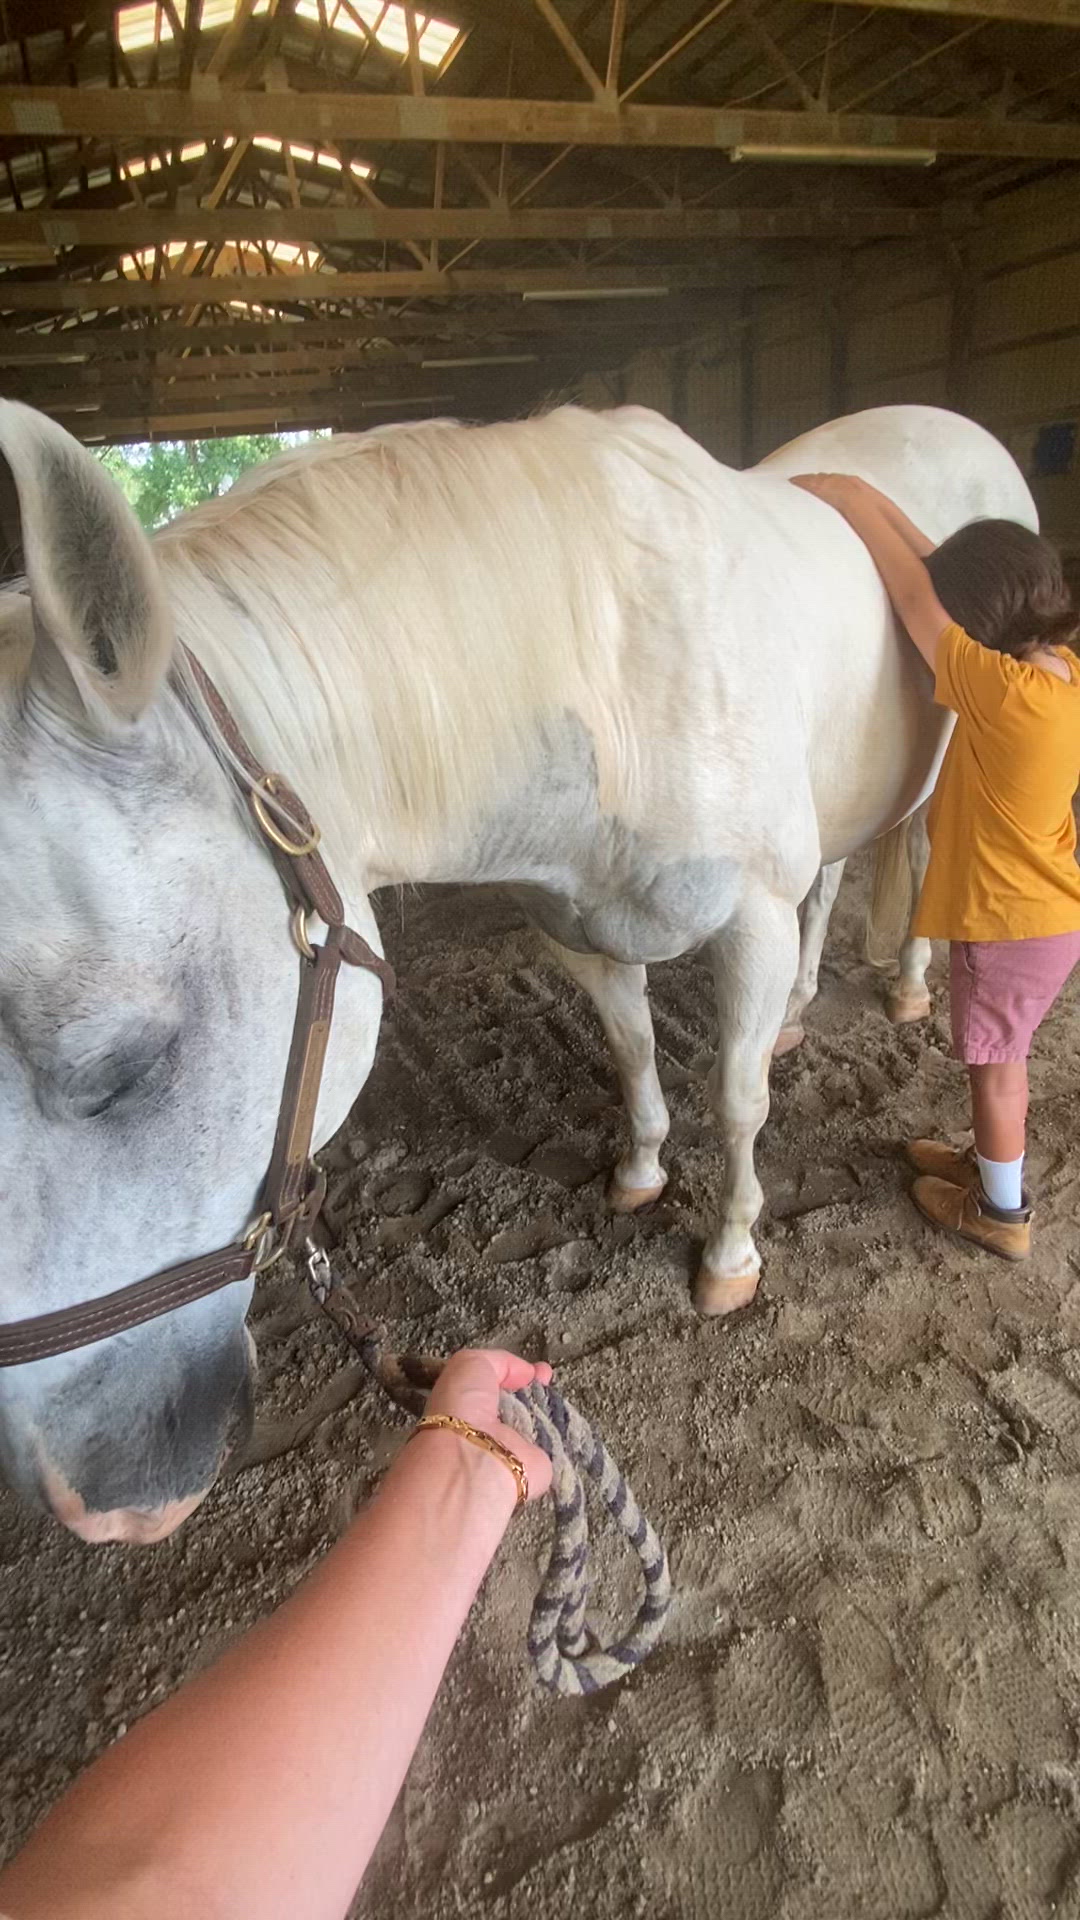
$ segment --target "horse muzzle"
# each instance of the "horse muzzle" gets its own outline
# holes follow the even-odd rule
[[[154,1509],[120,1508],[102,1512],[88,1509],[82,1498],[54,1469],[46,1468],[43,1475],[43,1493],[50,1509],[57,1519],[80,1539],[92,1544],[115,1542],[139,1546],[154,1545],[170,1537],[200,1504],[208,1488],[179,1500],[168,1501]]]

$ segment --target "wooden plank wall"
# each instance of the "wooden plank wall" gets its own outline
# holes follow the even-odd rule
[[[992,202],[982,227],[957,247],[891,243],[819,263],[820,290],[811,297],[759,296],[739,323],[676,352],[641,354],[600,382],[591,376],[579,393],[588,405],[611,405],[615,397],[656,407],[676,419],[716,456],[733,465],[747,464],[809,427],[840,412],[903,401],[953,406],[980,420],[1005,440],[1020,461],[1034,489],[1047,530],[1073,553],[1080,553],[1080,187],[1072,178],[1047,181]],[[1035,474],[1035,443],[1041,427],[1074,422],[1078,447],[1069,473],[1049,477]]]

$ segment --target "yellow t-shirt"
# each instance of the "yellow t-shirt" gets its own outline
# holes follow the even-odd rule
[[[1075,855],[1077,837],[1072,805],[1080,771],[1080,675],[1076,661],[1063,653],[1071,679],[978,645],[956,624],[943,633],[937,653],[935,699],[958,716],[933,796],[928,821],[932,853],[912,928],[922,937],[961,941],[1006,941],[1080,931],[1080,872]]]

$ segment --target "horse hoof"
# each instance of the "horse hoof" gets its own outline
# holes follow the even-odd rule
[[[805,1030],[801,1024],[792,1024],[781,1028],[773,1049],[773,1059],[778,1058],[798,1048],[805,1041]]]
[[[902,1024],[913,1023],[929,1017],[931,1010],[931,999],[928,991],[890,994],[887,1001],[887,1014],[892,1024]]]
[[[721,1317],[747,1306],[755,1296],[760,1281],[760,1267],[756,1266],[748,1272],[739,1274],[725,1274],[714,1271],[703,1265],[698,1272],[693,1291],[693,1303],[698,1312],[707,1317]]]
[[[619,1214],[626,1214],[635,1212],[657,1200],[663,1192],[667,1181],[662,1181],[654,1186],[629,1188],[621,1186],[613,1176],[608,1189],[607,1200],[610,1210]]]

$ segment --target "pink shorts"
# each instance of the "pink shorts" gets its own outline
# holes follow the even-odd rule
[[[950,970],[951,1023],[955,1057],[969,1065],[1026,1060],[1034,1034],[1061,991],[1080,956],[1080,932],[1001,942],[952,942]]]

